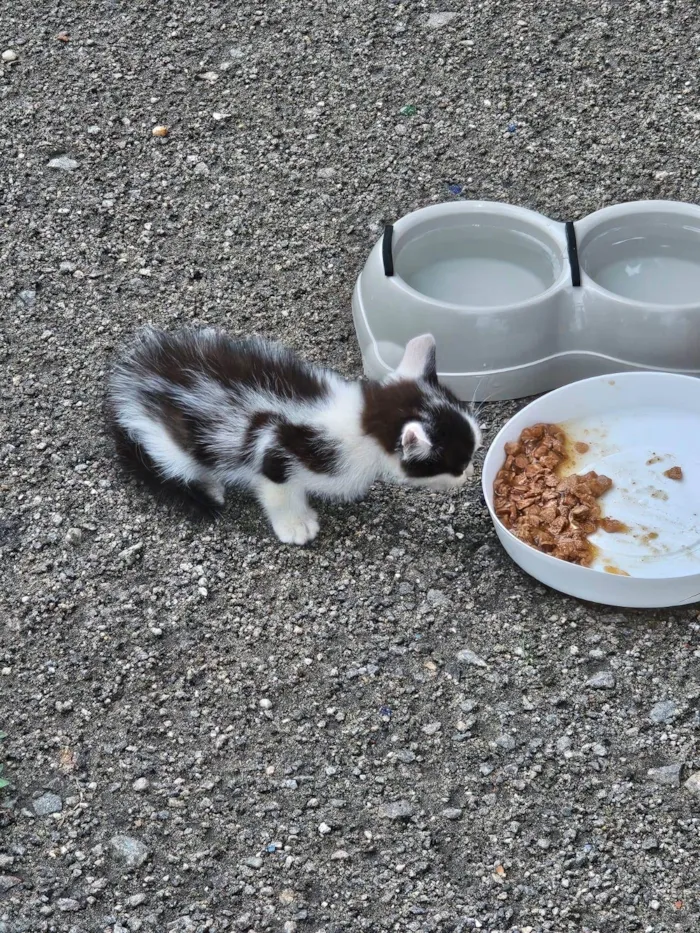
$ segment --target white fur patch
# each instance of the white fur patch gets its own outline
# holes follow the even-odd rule
[[[403,379],[418,380],[424,377],[434,358],[435,350],[435,340],[431,334],[426,334],[411,339],[406,346],[402,359],[396,370],[396,375]]]
[[[120,409],[119,422],[132,438],[140,444],[156,464],[163,477],[167,479],[175,479],[187,484],[208,478],[209,472],[203,469],[200,464],[175,441],[162,423],[153,418],[137,404],[132,403]]]

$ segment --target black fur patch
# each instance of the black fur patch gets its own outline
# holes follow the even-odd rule
[[[328,395],[328,387],[316,371],[288,349],[262,340],[234,340],[222,332],[203,338],[200,332],[184,330],[172,333],[159,332],[137,348],[130,361],[132,367],[141,368],[179,386],[192,387],[196,374],[204,374],[235,393],[236,388],[258,388],[286,399],[318,400]]]
[[[290,472],[290,465],[288,455],[282,450],[276,447],[271,447],[264,454],[262,465],[262,474],[270,481],[277,484],[282,484],[288,479]]]
[[[376,382],[367,382],[362,385],[364,401],[362,420],[362,427],[365,434],[374,437],[387,453],[396,453],[403,427],[408,421],[418,420],[426,397],[416,382],[410,381],[398,381],[384,385]]]
[[[305,467],[312,472],[318,473],[333,474],[337,471],[339,453],[335,445],[316,430],[307,425],[294,425],[284,421],[278,428],[278,435],[281,445]]]
[[[454,476],[460,476],[472,460],[475,450],[475,439],[471,427],[460,412],[448,406],[430,412],[426,425],[429,438],[432,444],[432,450],[430,456],[426,458],[404,460],[402,465],[406,474],[414,478],[424,478],[447,474]]]

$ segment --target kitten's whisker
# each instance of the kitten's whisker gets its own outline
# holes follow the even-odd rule
[[[478,409],[477,408],[475,417],[478,419],[484,407],[488,402],[492,400],[493,396],[496,394],[497,390],[494,390],[493,392],[480,402]]]
[[[477,396],[481,385],[485,377],[483,374],[479,379],[473,393],[472,400],[470,404],[470,408],[472,413],[476,410],[475,407],[477,404]]]

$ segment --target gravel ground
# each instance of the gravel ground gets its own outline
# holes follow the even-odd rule
[[[13,783],[0,800],[0,933],[202,931],[448,931],[598,933],[697,931],[700,921],[700,749],[700,635],[697,610],[631,613],[589,606],[544,590],[519,572],[500,551],[476,486],[453,497],[377,487],[363,504],[322,508],[323,530],[314,547],[294,550],[274,542],[255,507],[235,497],[221,523],[193,525],[123,480],[99,421],[104,376],[116,345],[147,320],[169,327],[195,322],[277,337],[350,375],[361,369],[349,311],[353,282],[383,223],[462,188],[464,196],[507,200],[568,220],[624,199],[696,197],[700,128],[697,75],[700,34],[696,4],[664,0],[552,3],[492,0],[440,6],[376,1],[197,4],[176,1],[52,3],[0,0],[2,64],[0,153],[1,451],[0,719],[5,773]],[[491,405],[481,414],[492,433],[517,406]]]

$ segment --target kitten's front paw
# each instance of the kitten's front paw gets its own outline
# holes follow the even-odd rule
[[[319,529],[319,524],[316,514],[310,510],[302,514],[287,515],[275,518],[272,523],[274,531],[281,542],[288,544],[304,545],[311,541],[317,536]]]

